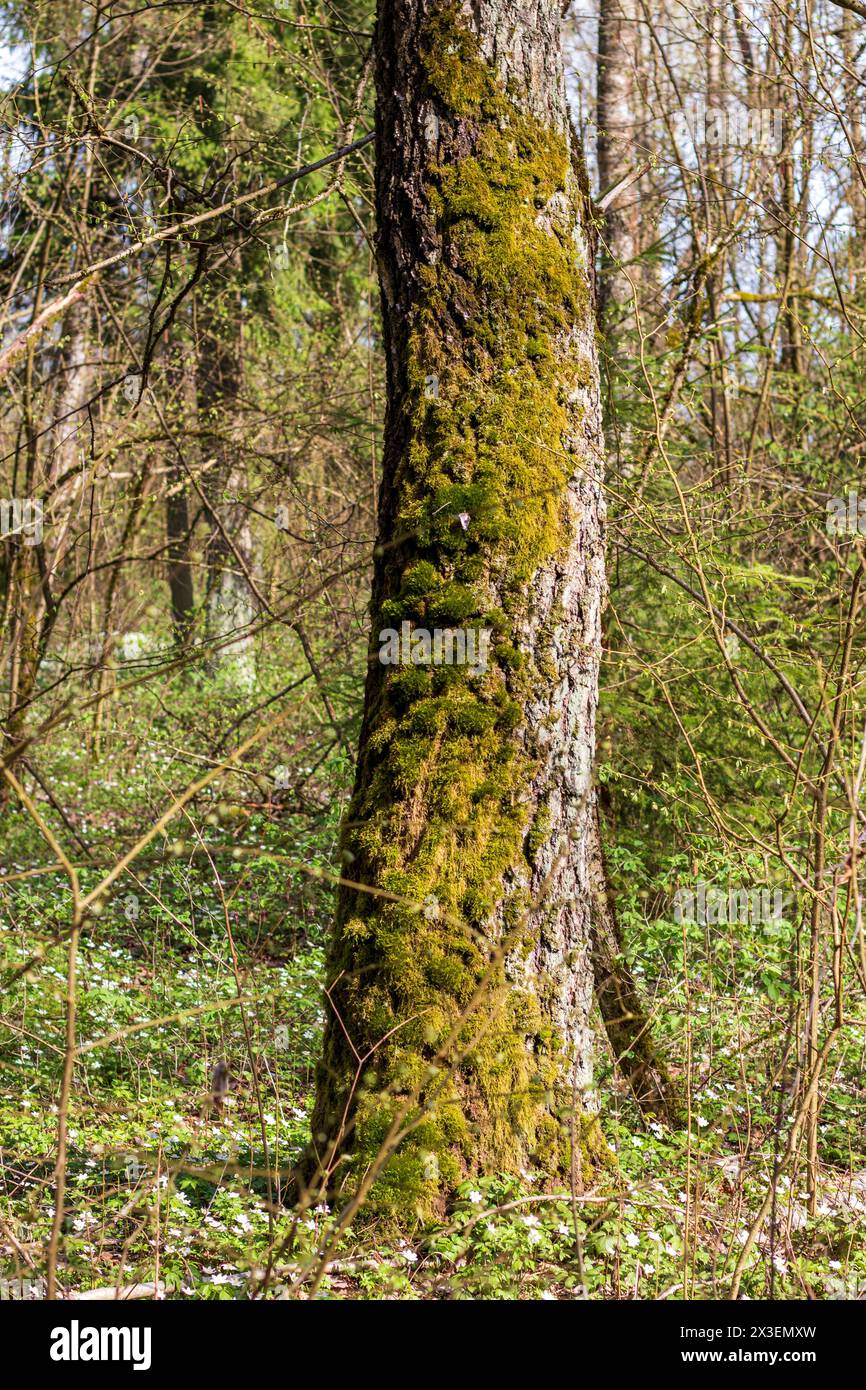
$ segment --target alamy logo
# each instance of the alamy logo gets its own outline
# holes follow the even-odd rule
[[[140,912],[140,900],[136,894],[130,892],[122,901],[122,909],[123,915],[126,921],[131,924],[139,920]]]
[[[699,880],[694,888],[681,887],[675,892],[673,900],[673,915],[676,923],[719,924],[744,924],[777,921],[787,916],[793,901],[792,894],[769,888],[723,889]]]
[[[25,545],[32,546],[40,544],[43,537],[43,504],[41,499],[22,498],[0,499],[0,537],[5,538],[12,536],[20,536]]]
[[[0,1279],[0,1300],[25,1301],[44,1300],[46,1290],[46,1281],[40,1277],[34,1280],[25,1278],[17,1279]]]
[[[134,405],[139,401],[142,391],[142,383],[143,379],[141,373],[128,373],[123,380],[121,389],[125,398],[129,403]]]
[[[747,149],[768,154],[780,154],[783,146],[783,111],[779,108],[739,108],[735,110],[705,106],[702,100],[687,102],[685,109],[676,114],[677,142],[684,143],[690,140],[696,150],[708,147]]]
[[[828,500],[826,507],[826,531],[829,536],[846,535],[866,535],[866,496],[861,496],[853,489],[848,492],[847,497],[835,497]]]
[[[423,628],[412,629],[409,622],[403,621],[400,632],[392,628],[382,629],[379,634],[380,649],[379,660],[384,665],[467,665],[473,674],[481,674],[487,671],[489,647],[492,634],[492,629],[435,629],[431,632]]]
[[[81,1326],[74,1318],[69,1327],[55,1327],[51,1333],[50,1357],[54,1361],[118,1361],[133,1362],[133,1370],[148,1370],[151,1365],[151,1328],[129,1328]]]

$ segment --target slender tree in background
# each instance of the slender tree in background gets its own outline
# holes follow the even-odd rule
[[[177,646],[183,646],[191,635],[195,612],[195,588],[193,567],[191,561],[191,521],[187,479],[181,457],[176,456],[169,465],[165,513],[168,564],[167,565],[173,635]],[[192,376],[188,356],[177,361],[167,354],[166,381],[180,420],[184,419],[186,409],[195,386],[188,379]]]
[[[197,398],[205,465],[208,469],[207,506],[205,629],[208,641],[215,644],[210,666],[239,688],[252,688],[255,681],[255,655],[250,630],[257,611],[249,582],[253,561],[253,540],[247,501],[252,488],[235,432],[242,413],[240,403],[243,373],[243,294],[244,272],[243,253],[230,239],[218,272],[213,272],[198,295]],[[214,196],[227,202],[237,190],[239,145],[225,129],[222,72],[226,54],[237,45],[230,18],[218,6],[207,5],[203,15],[203,37],[214,46],[205,61],[203,75],[190,81],[190,92],[202,111],[202,132],[212,158],[208,169]]]
[[[329,960],[330,1006],[312,1135],[328,1177],[347,1151],[362,1165],[400,1144],[379,1185],[386,1203],[427,1206],[462,1174],[538,1163],[551,1174],[578,1164],[589,1133],[592,981],[588,847],[601,614],[604,593],[602,459],[593,293],[593,254],[582,165],[572,155],[563,86],[559,4],[541,0],[524,13],[502,3],[481,3],[470,12],[421,0],[384,0],[377,27],[379,249],[388,392],[369,668],[355,793],[344,838],[345,876]],[[381,664],[380,631],[406,624],[429,631],[459,627],[492,632],[489,667],[476,674],[465,665]]]
[[[597,157],[599,190],[602,195],[612,190],[632,172],[635,164],[637,24],[631,0],[601,0],[599,11],[597,83]],[[598,292],[601,316],[604,321],[609,306],[616,306],[622,315],[634,296],[632,283],[638,271],[634,262],[639,246],[637,191],[633,184],[606,209],[601,240],[601,273]]]
[[[253,562],[253,541],[245,499],[248,486],[232,434],[237,417],[242,368],[242,317],[239,291],[230,283],[223,297],[206,297],[199,320],[201,338],[198,360],[198,403],[207,463],[212,464],[213,474],[208,489],[208,534],[205,555],[207,569],[206,628],[208,640],[221,645],[233,638],[229,645],[219,648],[213,663],[215,669],[222,669],[231,683],[250,688],[255,683],[254,652],[249,630],[255,617],[255,605],[248,578]]]
[[[627,368],[617,350],[634,318],[632,305],[638,292],[640,269],[637,259],[640,243],[637,185],[632,179],[638,164],[639,119],[636,74],[638,47],[636,14],[629,0],[602,0],[599,11],[597,74],[597,160],[600,194],[614,194],[605,208],[600,241],[598,288],[598,325],[607,350],[608,395],[619,396],[617,388]],[[596,998],[614,1055],[641,1109],[659,1116],[669,1115],[672,1105],[670,1081],[653,1044],[652,1029],[626,958],[624,941],[604,852],[604,827],[600,803],[604,788],[594,793],[589,845],[592,918],[592,948]],[[611,467],[615,472],[617,454],[630,443],[627,426],[624,438],[612,452]],[[607,443],[617,439],[617,430],[612,427]],[[607,414],[614,413],[612,399]]]

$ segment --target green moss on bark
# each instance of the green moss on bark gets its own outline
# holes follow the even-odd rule
[[[347,821],[343,844],[360,878],[388,896],[344,893],[331,964],[340,1012],[359,1052],[377,1046],[353,1103],[352,1171],[360,1175],[375,1156],[396,1114],[416,1094],[407,1119],[415,1126],[375,1186],[375,1204],[397,1214],[427,1215],[460,1175],[539,1162],[553,1175],[569,1171],[572,1095],[561,1094],[562,1052],[533,992],[506,981],[502,962],[489,966],[504,933],[517,930],[511,946],[519,955],[529,869],[547,824],[528,804],[536,755],[522,727],[522,703],[532,684],[550,677],[520,653],[532,576],[567,544],[565,494],[571,465],[563,443],[575,420],[570,398],[590,372],[567,345],[570,328],[591,314],[586,272],[574,234],[577,213],[567,137],[529,114],[481,56],[475,38],[448,8],[434,16],[423,39],[427,95],[440,123],[459,127],[466,155],[427,167],[426,195],[440,251],[424,268],[404,365],[404,452],[394,481],[397,548],[380,558],[385,598],[374,615],[371,660],[376,661],[379,629],[407,622],[432,628],[460,624],[493,630],[490,667],[480,675],[459,666],[391,668],[379,678],[373,709],[367,703],[365,769]],[[341,1045],[334,1028],[334,1052],[325,1057],[318,1119],[327,1134],[346,1101],[347,1078],[325,1076]],[[454,1065],[431,1069],[457,1018],[490,972],[493,988],[449,1052]]]

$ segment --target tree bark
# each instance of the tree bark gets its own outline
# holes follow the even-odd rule
[[[199,356],[198,396],[200,416],[206,428],[211,425],[214,433],[204,436],[205,456],[216,460],[208,485],[210,526],[205,547],[206,582],[205,615],[207,638],[216,645],[210,668],[232,686],[248,690],[255,682],[255,650],[251,631],[256,615],[256,602],[247,577],[254,565],[253,542],[248,510],[243,501],[248,492],[246,473],[237,460],[238,445],[226,435],[234,422],[241,377],[240,326],[240,294],[232,290],[227,313],[221,313],[213,297],[205,301],[201,316],[203,333]]]
[[[194,576],[191,554],[191,525],[187,477],[180,460],[174,455],[169,462],[168,489],[165,504],[167,551],[167,570],[174,641],[178,647],[182,647],[190,640],[195,614]],[[177,403],[177,420],[181,428],[185,419],[194,376],[184,351],[179,352],[166,352],[165,377],[171,400]]]
[[[866,242],[866,144],[862,121],[861,103],[862,79],[858,82],[859,60],[856,25],[850,12],[843,12],[841,38],[845,66],[842,73],[846,126],[845,138],[850,144],[851,165],[847,191],[852,220],[852,232],[849,241],[849,285],[853,291],[863,294],[863,249]]]
[[[603,820],[597,799],[594,795],[588,851],[592,897],[592,953],[595,995],[616,1064],[642,1110],[668,1120],[675,1114],[675,1103],[665,1066],[655,1053],[650,1024],[627,962],[604,854]],[[599,187],[602,192],[624,179],[634,161],[634,139],[638,124],[639,90],[635,79],[639,50],[636,10],[631,0],[601,0],[599,19],[598,72],[597,78]],[[636,256],[640,243],[639,215],[634,188],[627,190],[625,203],[615,203],[606,210],[598,287],[599,329],[606,340],[609,360],[623,371],[620,341],[623,336],[622,310],[634,296],[631,279],[637,284],[637,267],[623,270]],[[620,434],[621,449],[628,455],[632,448],[631,430],[626,422]],[[617,459],[612,455],[608,466],[615,471]]]
[[[168,546],[168,574],[173,632],[176,645],[183,646],[189,639],[194,617],[194,587],[192,566],[190,560],[190,525],[189,508],[184,476],[179,465],[169,470],[169,494],[166,500],[166,531]]]
[[[798,232],[798,204],[795,176],[795,153],[791,146],[791,134],[800,120],[791,96],[791,74],[798,71],[799,56],[796,51],[796,22],[793,14],[785,9],[779,17],[781,31],[778,49],[778,100],[783,112],[783,156],[779,162],[779,218],[776,239],[776,280],[783,293],[782,308],[782,326],[779,365],[782,369],[800,377],[804,375],[804,355],[799,302],[796,293],[800,286],[801,256]]]
[[[599,15],[597,81],[597,158],[600,196],[619,183],[639,160],[635,157],[637,23],[631,0],[601,0]],[[603,321],[611,309],[622,311],[633,299],[632,281],[637,277],[637,269],[632,263],[638,251],[638,198],[636,186],[631,186],[605,210],[601,252],[602,273],[598,287],[600,315]]]
[[[343,836],[344,877],[328,959],[329,1008],[313,1124],[313,1167],[329,1189],[383,1167],[374,1188],[380,1206],[413,1214],[437,1208],[449,1186],[464,1176],[533,1164],[558,1177],[589,1159],[598,1133],[592,1094],[590,879],[591,784],[604,580],[604,504],[591,233],[585,176],[572,151],[564,89],[558,0],[490,0],[465,8],[422,0],[380,0],[377,30],[377,212],[388,396],[372,600],[373,626],[355,790]],[[487,667],[430,662],[421,633],[458,629],[490,640]],[[388,632],[405,624],[414,644],[388,666]]]
[[[6,721],[6,743],[13,744],[19,739],[57,616],[53,593],[55,577],[70,553],[69,536],[74,533],[83,484],[83,470],[77,467],[88,424],[82,416],[94,375],[90,361],[90,312],[86,299],[77,299],[66,312],[61,336],[62,350],[58,361],[59,383],[54,405],[47,456],[42,467],[42,482],[31,490],[45,499],[44,537],[32,546],[17,545],[11,576],[14,604],[11,624],[9,700]],[[31,440],[28,473],[32,480],[39,477],[39,438],[35,431]]]

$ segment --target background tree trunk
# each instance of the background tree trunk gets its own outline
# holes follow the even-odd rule
[[[669,1118],[673,1109],[670,1083],[663,1063],[655,1054],[650,1023],[627,961],[604,855],[604,827],[598,796],[594,796],[588,850],[592,891],[592,953],[596,998],[614,1058],[642,1111]],[[618,184],[642,158],[637,141],[644,124],[639,108],[641,97],[636,79],[639,45],[636,11],[630,0],[600,0],[597,83],[597,153],[600,193]],[[606,209],[598,288],[599,328],[606,342],[610,390],[618,396],[631,388],[622,378],[633,368],[621,350],[625,327],[635,321],[629,306],[639,285],[640,266],[633,263],[640,247],[639,185],[632,185]],[[610,473],[616,473],[620,451],[629,459],[634,448],[632,432],[626,422],[609,461]]]
[[[852,233],[849,243],[849,286],[862,296],[863,249],[866,232],[866,143],[862,121],[861,98],[862,83],[858,81],[860,52],[858,52],[856,20],[850,12],[843,11],[841,15],[841,37],[845,62],[843,79],[846,137],[851,149],[851,174],[847,192],[852,220]]]
[[[84,299],[73,305],[64,318],[58,362],[59,381],[44,461],[40,459],[39,433],[33,428],[28,447],[28,478],[41,480],[38,487],[28,483],[28,491],[45,499],[44,537],[33,545],[18,544],[12,574],[14,605],[11,624],[9,701],[6,723],[6,741],[13,745],[20,735],[57,616],[52,592],[58,572],[75,543],[69,540],[80,520],[84,469],[77,467],[88,421],[83,413],[92,380],[89,309]]]
[[[194,577],[191,550],[192,537],[187,475],[180,459],[176,455],[171,458],[168,468],[168,491],[165,504],[166,533],[168,562],[167,567],[173,635],[176,644],[181,647],[189,641],[195,617]],[[167,351],[165,363],[165,377],[170,399],[175,405],[178,427],[182,429],[190,399],[194,393],[194,378],[185,349],[178,352]]]
[[[232,641],[216,649],[210,666],[231,684],[245,690],[255,683],[255,644],[250,632],[256,613],[255,600],[247,578],[254,564],[252,535],[245,498],[248,489],[245,471],[237,460],[238,446],[230,436],[242,373],[240,344],[241,296],[233,289],[228,297],[228,313],[221,314],[213,297],[206,301],[201,317],[203,336],[199,355],[198,406],[204,427],[214,431],[204,436],[205,459],[216,459],[208,484],[210,526],[205,548],[207,579],[205,614],[207,640],[219,644],[234,636]]]
[[[190,560],[190,524],[188,500],[185,484],[185,478],[179,465],[174,464],[169,471],[169,493],[166,500],[166,532],[168,544],[168,578],[170,593],[172,624],[175,642],[181,646],[189,639],[194,615],[194,587],[192,566]]]
[[[666,1065],[655,1049],[651,1021],[645,1010],[632,973],[625,958],[623,940],[604,854],[601,812],[596,799],[589,852],[592,892],[593,961],[596,997],[615,1060],[641,1111],[671,1122],[677,1118],[677,1101]]]
[[[600,0],[598,40],[597,95],[597,158],[600,195],[616,185],[639,161],[635,146],[637,26],[631,0]],[[638,185],[631,185],[605,210],[601,252],[602,273],[599,283],[600,315],[603,321],[611,307],[618,306],[620,314],[633,298],[632,282],[638,276],[638,267],[632,264],[638,251]]]
[[[377,209],[388,397],[372,606],[373,628],[356,786],[343,841],[345,876],[328,963],[330,1007],[313,1126],[318,1162],[330,1185],[341,1154],[360,1175],[381,1151],[400,1147],[377,1186],[383,1205],[428,1210],[461,1175],[537,1164],[558,1175],[586,1156],[596,1130],[589,1090],[592,1075],[589,827],[601,616],[604,596],[602,461],[591,243],[584,172],[572,155],[563,85],[559,2],[474,4],[471,12],[422,0],[381,0],[377,33]],[[429,631],[458,626],[492,632],[489,667],[478,675],[459,665],[382,665],[378,634],[403,623]]]

